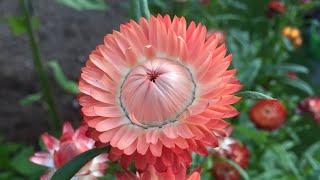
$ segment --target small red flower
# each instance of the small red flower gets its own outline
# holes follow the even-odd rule
[[[226,162],[220,161],[214,163],[213,170],[212,172],[214,177],[215,177],[215,180],[240,180],[240,173],[232,166]]]
[[[306,112],[311,114],[316,122],[320,124],[320,97],[310,97],[306,99],[299,103],[298,107],[300,111]]]
[[[249,155],[250,155],[249,150],[244,144],[231,138],[225,138],[224,140],[220,142],[220,147],[215,149],[216,153],[215,152],[214,157],[224,157],[233,161],[243,168],[247,168],[248,167]],[[232,166],[226,162],[221,161],[217,160],[214,164],[212,171],[214,177],[218,180],[236,180],[240,179],[240,175],[238,171]]]
[[[284,105],[282,105],[280,101],[276,100],[259,100],[251,109],[250,116],[251,120],[255,125],[258,128],[271,131],[277,129],[284,123],[286,116],[286,109]]]
[[[277,12],[283,14],[285,11],[285,6],[282,2],[278,1],[270,1],[268,5],[269,10],[271,10],[275,12]]]
[[[292,71],[286,73],[287,77],[289,77],[291,79],[297,79],[297,74],[294,72],[290,72]]]
[[[211,1],[209,0],[200,0],[200,3],[203,5],[209,5]]]
[[[266,14],[268,18],[269,16],[271,19],[274,15],[278,13],[283,14],[285,11],[285,6],[282,2],[274,0],[272,2],[271,0],[268,4],[268,10]]]

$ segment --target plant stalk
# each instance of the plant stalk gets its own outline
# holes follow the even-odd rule
[[[22,7],[25,18],[25,22],[27,27],[27,31],[29,38],[29,42],[33,57],[33,61],[35,69],[38,75],[40,80],[41,90],[45,101],[48,107],[48,111],[49,111],[51,118],[51,122],[50,120],[49,124],[53,130],[58,130],[61,124],[55,104],[54,100],[53,95],[50,88],[49,81],[47,73],[42,64],[39,49],[35,39],[31,23],[31,20],[28,7],[29,0],[20,0],[21,7]]]

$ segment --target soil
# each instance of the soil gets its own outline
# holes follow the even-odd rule
[[[80,71],[80,69],[84,64],[90,52],[97,45],[102,43],[104,35],[119,27],[119,24],[125,22],[129,19],[127,11],[123,4],[115,1],[107,1],[110,8],[106,11],[78,11],[60,4],[52,0],[33,0],[33,14],[40,18],[40,26],[37,33],[39,45],[43,62],[54,59],[58,61],[68,78],[77,81]],[[1,86],[0,91],[0,135],[6,139],[30,144],[34,144],[42,133],[48,130],[48,122],[50,118],[42,103],[38,102],[25,106],[19,105],[19,100],[32,93],[38,92],[40,89],[38,78],[33,66],[32,55],[29,47],[27,35],[15,36],[11,33],[8,25],[1,21],[0,26],[0,82]],[[52,72],[48,72],[50,77],[56,104],[59,109],[59,114],[62,119],[71,121],[77,125],[81,119],[75,96],[62,90],[55,82],[52,76]],[[0,19],[10,16],[16,15],[20,15],[19,1],[0,0]]]

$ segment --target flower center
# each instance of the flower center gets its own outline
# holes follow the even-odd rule
[[[146,62],[132,69],[126,77],[121,87],[120,98],[120,103],[123,110],[132,123],[144,127],[160,127],[171,122],[175,122],[182,112],[184,112],[189,105],[191,105],[195,97],[195,84],[191,72],[184,66],[174,61],[162,58],[157,58]]]

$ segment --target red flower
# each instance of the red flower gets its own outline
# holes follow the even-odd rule
[[[282,2],[278,1],[270,1],[268,5],[268,10],[266,14],[268,18],[269,16],[271,19],[274,15],[278,13],[283,14],[285,11],[285,6]]]
[[[240,180],[240,173],[232,166],[229,163],[221,161],[219,161],[214,163],[213,170],[212,172],[215,179],[216,180]]]
[[[276,100],[259,100],[251,109],[250,116],[251,120],[255,125],[258,128],[271,131],[277,129],[284,123],[286,116],[286,108],[282,105],[280,101]]]
[[[271,10],[275,12],[277,12],[283,14],[285,11],[285,6],[282,2],[278,1],[273,1],[269,2],[268,6],[269,10]]]
[[[286,75],[291,79],[297,79],[297,74],[294,72],[290,72],[292,71],[286,73]]]
[[[320,123],[320,97],[310,97],[306,99],[299,103],[298,107],[300,111],[306,112],[311,114],[316,122],[319,123]]]
[[[220,142],[220,147],[215,149],[216,153],[215,152],[214,157],[224,157],[233,161],[243,168],[248,168],[249,154],[250,156],[249,151],[247,147],[243,144],[242,143],[231,138],[225,138],[224,140]],[[224,180],[226,179],[231,180],[235,180],[240,179],[240,175],[238,171],[232,166],[226,162],[221,161],[217,160],[214,164],[212,173],[216,180]]]

